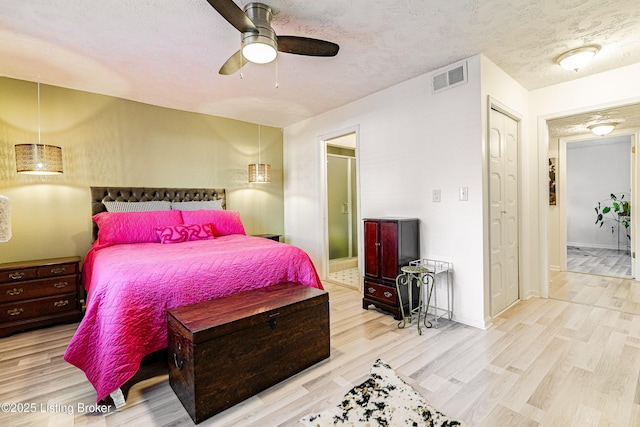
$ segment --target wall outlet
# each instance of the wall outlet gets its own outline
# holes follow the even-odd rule
[[[468,201],[468,187],[459,187],[459,200],[462,201]]]
[[[432,197],[433,202],[441,202],[441,190],[433,190]]]

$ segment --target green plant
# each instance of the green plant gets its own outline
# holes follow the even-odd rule
[[[625,194],[621,193],[618,195],[611,193],[609,199],[603,201],[599,201],[597,206],[595,209],[597,216],[595,224],[599,224],[601,228],[607,220],[612,220],[625,227],[627,231],[627,236],[630,240],[630,235],[629,231],[631,210],[630,201],[624,200]],[[614,231],[614,227],[612,227],[612,234]]]

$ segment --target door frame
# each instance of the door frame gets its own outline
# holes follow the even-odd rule
[[[559,207],[558,229],[559,239],[559,271],[567,271],[567,181],[568,177],[567,162],[567,144],[575,142],[585,141],[597,139],[598,137],[594,135],[583,134],[570,137],[558,138],[558,188],[559,194],[557,198]],[[637,132],[621,131],[615,131],[607,135],[607,137],[623,136],[628,135],[630,138],[631,153],[629,154],[630,168],[631,204],[635,205],[638,192],[636,182],[636,178],[637,174],[635,156],[636,138]],[[631,268],[633,277],[635,278],[636,268],[634,256],[636,249],[636,241],[634,224],[637,219],[637,214],[633,208],[630,229],[630,233],[631,237],[630,248],[632,256]]]
[[[485,161],[486,168],[485,177],[487,184],[487,198],[485,203],[485,207],[487,214],[487,219],[486,224],[488,237],[485,249],[486,256],[487,280],[487,286],[485,294],[486,314],[491,320],[502,312],[506,311],[510,306],[493,316],[492,314],[491,264],[491,255],[490,234],[491,220],[490,216],[491,206],[489,169],[490,155],[491,109],[493,109],[517,122],[517,133],[518,139],[517,143],[518,153],[517,159],[518,165],[517,177],[518,181],[517,188],[518,193],[517,198],[518,211],[517,216],[518,223],[517,227],[518,241],[518,297],[516,303],[522,299],[524,294],[522,274],[523,276],[523,260],[524,258],[522,240],[522,174],[523,116],[491,96],[487,96],[487,125],[486,132]]]
[[[554,112],[538,116],[537,121],[538,171],[538,221],[538,229],[540,238],[538,250],[538,273],[540,281],[539,296],[543,298],[549,298],[550,279],[549,240],[549,229],[548,222],[549,218],[548,199],[548,182],[549,134],[547,121],[565,117],[638,103],[640,99],[630,100],[620,100],[594,105],[578,107],[574,109]],[[635,160],[635,153],[632,153],[632,178],[636,184],[639,177],[638,170],[639,165]],[[640,138],[640,129],[633,129],[628,132],[633,135],[632,146],[636,145]],[[631,228],[640,217],[640,212],[632,209]],[[639,185],[635,185],[632,189],[634,193],[631,197],[635,200],[639,200],[640,192]],[[632,248],[637,248],[640,237],[632,228],[632,236],[635,236],[632,243]],[[632,274],[639,270],[636,267],[640,258],[632,258]]]
[[[321,231],[322,238],[321,243],[322,249],[321,254],[322,256],[320,269],[319,273],[322,280],[328,278],[329,264],[328,204],[327,181],[327,141],[350,134],[355,134],[356,145],[355,150],[356,174],[356,195],[358,250],[358,269],[360,277],[363,277],[362,254],[362,239],[363,227],[361,220],[360,159],[360,138],[359,125],[355,125],[321,135],[317,138],[321,164],[319,169],[320,175],[320,213],[322,230]],[[363,285],[361,279],[357,288],[361,291]]]

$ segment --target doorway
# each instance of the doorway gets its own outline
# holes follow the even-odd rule
[[[327,207],[326,219],[328,258],[328,272],[327,279],[332,282],[359,289],[358,254],[357,172],[356,151],[356,133],[349,134],[326,140],[326,173]]]
[[[617,135],[619,136],[590,138],[577,141],[563,140],[560,145],[561,153],[565,153],[566,159],[565,165],[566,175],[565,197],[566,211],[564,222],[566,226],[566,243],[561,250],[566,250],[566,263],[562,264],[563,270],[615,277],[632,278],[631,233],[630,206],[632,206],[632,172],[631,161],[632,139],[631,135]]]

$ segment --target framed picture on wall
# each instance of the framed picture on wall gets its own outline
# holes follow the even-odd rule
[[[556,205],[556,158],[549,158],[549,205],[554,206]]]

